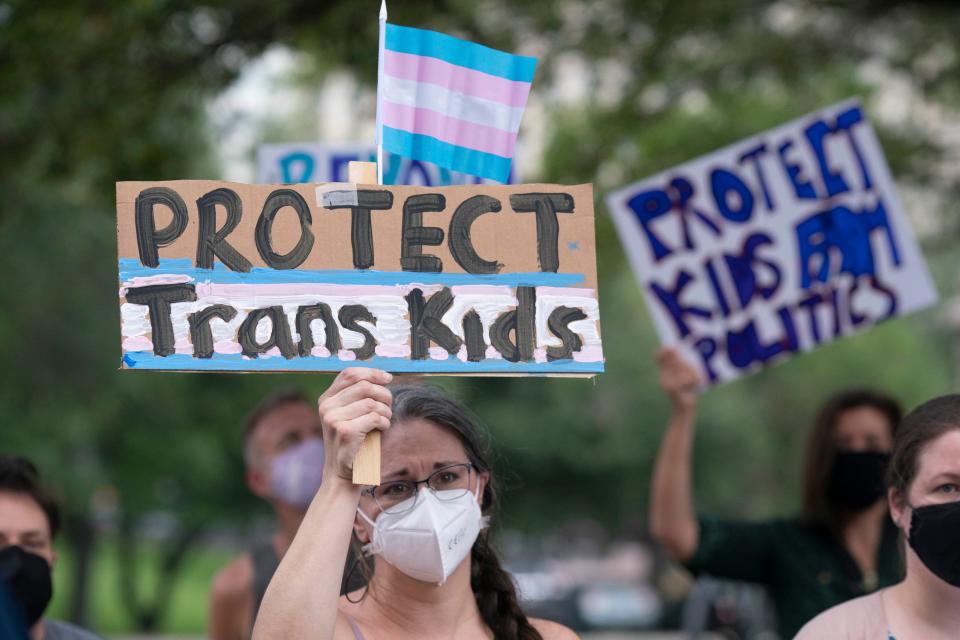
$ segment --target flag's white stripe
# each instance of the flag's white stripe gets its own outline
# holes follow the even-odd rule
[[[518,132],[524,108],[510,106],[457,92],[453,92],[433,84],[417,82],[394,77],[385,74],[382,78],[383,91],[382,96],[384,100],[414,108],[425,108],[450,117],[514,133]]]

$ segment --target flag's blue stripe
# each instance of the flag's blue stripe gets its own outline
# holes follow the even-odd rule
[[[122,258],[118,260],[120,282],[126,282],[134,278],[162,275],[185,275],[197,282],[207,282],[219,284],[267,284],[306,283],[356,285],[384,285],[435,284],[451,286],[476,284],[510,286],[543,286],[566,287],[583,284],[584,274],[570,273],[520,272],[500,274],[484,274],[444,273],[362,270],[277,270],[255,266],[249,273],[231,271],[221,263],[215,263],[213,269],[197,269],[190,259],[161,259],[159,267],[155,268],[146,267],[136,258]]]
[[[497,50],[475,43],[432,31],[400,26],[388,23],[386,27],[385,42],[385,49],[408,54],[432,57],[460,66],[515,81],[532,83],[537,61],[534,57],[516,55]]]
[[[384,126],[382,140],[384,150],[410,158],[439,165],[455,171],[494,180],[503,183],[508,182],[512,159],[494,154],[484,152],[445,142],[433,137]]]
[[[354,366],[374,367],[394,372],[451,373],[603,373],[604,362],[580,362],[568,359],[542,363],[532,362],[513,363],[505,360],[489,359],[478,362],[464,362],[453,356],[445,360],[413,360],[402,358],[377,356],[365,361],[348,361],[333,357],[300,357],[289,360],[278,356],[246,360],[241,354],[214,354],[210,359],[198,359],[189,354],[174,354],[163,357],[150,352],[136,351],[123,354],[123,363],[129,368],[163,370],[244,371],[337,371]]]

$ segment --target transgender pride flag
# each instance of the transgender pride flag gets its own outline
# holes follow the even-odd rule
[[[392,153],[441,166],[459,172],[507,183],[518,131],[536,67],[536,58],[514,55],[432,31],[398,26],[384,22],[386,10],[382,10],[378,79],[377,127],[379,147]]]

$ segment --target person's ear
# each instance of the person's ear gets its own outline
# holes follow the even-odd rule
[[[478,474],[478,488],[477,495],[482,509],[483,505],[484,495],[485,490],[489,483],[490,477],[490,471],[484,471],[479,473]]]
[[[271,496],[271,484],[269,479],[260,465],[247,467],[245,474],[245,479],[248,489],[255,495],[264,499],[269,499]]]
[[[49,563],[52,571],[55,566],[59,558],[57,551],[53,548],[51,548],[50,556],[49,559]]]
[[[354,534],[361,544],[366,544],[370,542],[372,538],[372,527],[358,512],[355,516],[353,527]],[[358,509],[364,509],[361,505]],[[368,513],[366,517],[371,517]]]
[[[899,528],[905,532],[907,531],[906,524],[902,522],[906,509],[906,505],[902,495],[896,488],[890,487],[887,491],[887,497],[890,516],[893,521]]]

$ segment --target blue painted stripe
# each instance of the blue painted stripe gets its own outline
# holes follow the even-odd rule
[[[532,83],[537,62],[536,58],[527,56],[515,55],[441,33],[428,30],[406,27],[388,23],[386,27],[385,42],[385,49],[408,54],[432,57],[460,66],[515,81]]]
[[[490,179],[505,183],[509,178],[512,159],[448,143],[433,137],[384,126],[382,140],[384,150],[413,159],[432,163],[459,172]]]
[[[218,284],[274,284],[303,283],[357,285],[409,285],[413,284],[430,285],[434,284],[450,286],[463,285],[540,286],[567,287],[583,284],[584,274],[529,272],[478,275],[457,273],[396,272],[367,270],[279,270],[257,267],[246,273],[232,271],[220,263],[215,263],[214,269],[197,269],[190,259],[161,259],[158,268],[145,267],[136,258],[122,258],[118,260],[120,282],[126,282],[133,278],[163,275],[185,275],[197,282],[208,282]]]
[[[354,366],[374,367],[393,372],[444,373],[603,373],[604,362],[579,362],[572,360],[561,360],[544,363],[514,363],[503,360],[488,359],[478,362],[464,362],[454,357],[443,360],[414,360],[379,356],[363,361],[344,361],[334,357],[310,357],[287,359],[280,357],[245,359],[240,354],[215,354],[211,359],[197,359],[188,354],[174,354],[164,357],[158,356],[150,352],[126,352],[123,357],[124,364],[131,369],[218,371],[295,371],[300,372],[337,371]]]

